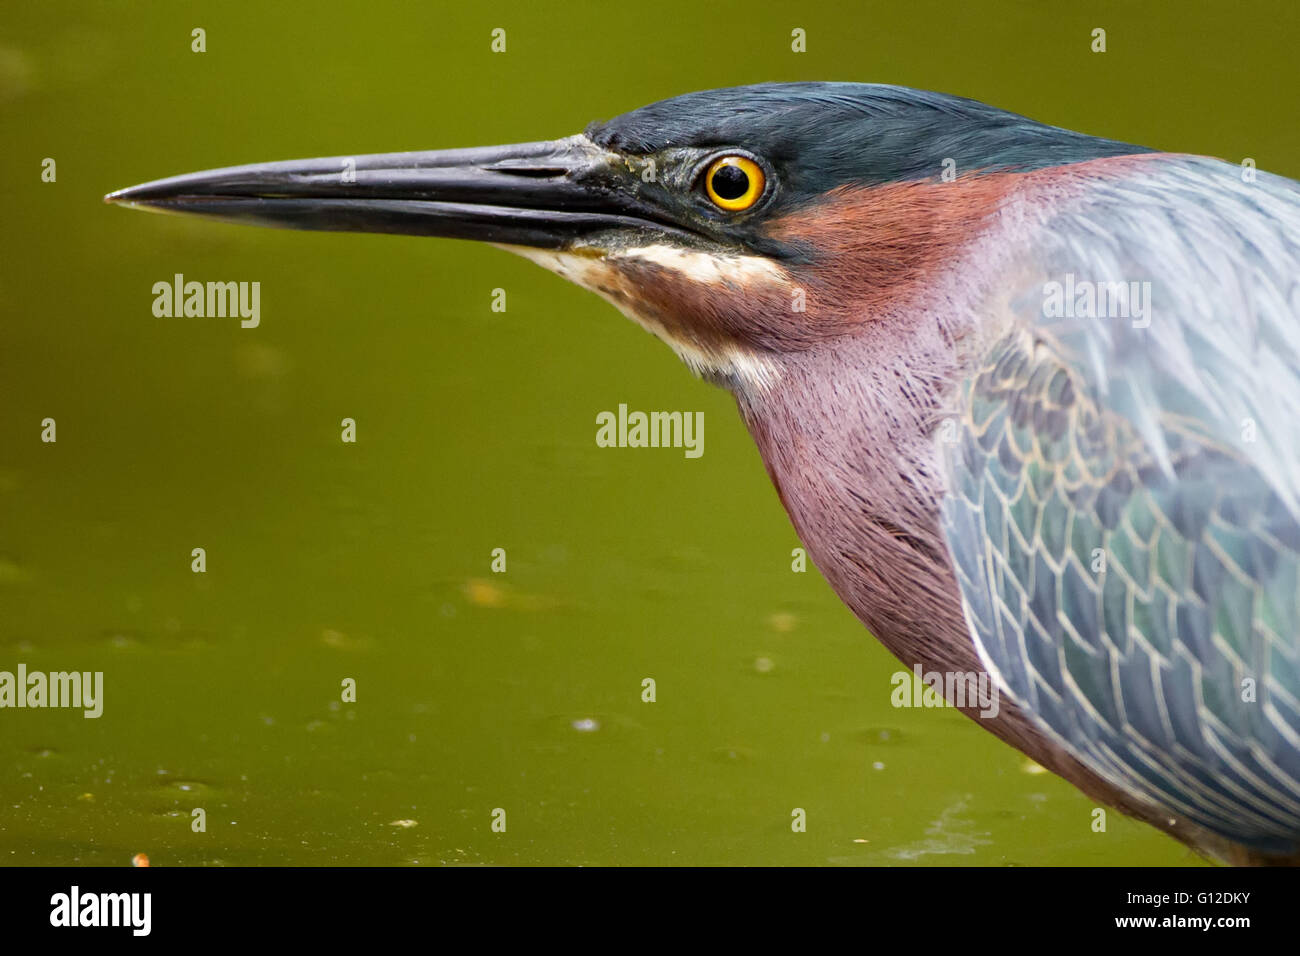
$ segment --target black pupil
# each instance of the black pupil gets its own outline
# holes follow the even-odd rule
[[[721,199],[734,200],[744,195],[749,188],[749,177],[742,169],[734,165],[726,165],[715,171],[712,181],[713,190]]]

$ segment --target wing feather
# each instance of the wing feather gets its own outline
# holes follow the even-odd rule
[[[1300,842],[1300,327],[1300,185],[1262,173],[1245,183],[1237,166],[1193,157],[1158,157],[1123,178],[1102,180],[1046,216],[1027,271],[1022,261],[1008,328],[962,383],[959,439],[946,450],[950,482],[943,518],[970,629],[982,658],[1004,688],[1074,755],[1130,794],[1232,839],[1271,852],[1291,852]],[[1074,289],[1149,290],[1149,299],[1076,300],[1062,310],[1049,301],[1052,282]]]

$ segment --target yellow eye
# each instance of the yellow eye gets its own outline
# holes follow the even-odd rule
[[[711,164],[705,175],[705,189],[710,200],[720,208],[730,211],[742,211],[754,205],[762,195],[765,187],[765,177],[761,168],[753,161],[742,156],[725,156]]]

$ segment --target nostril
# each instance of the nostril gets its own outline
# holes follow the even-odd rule
[[[494,165],[483,168],[488,171],[525,178],[553,178],[560,177],[569,172],[569,168],[557,166],[516,166]]]

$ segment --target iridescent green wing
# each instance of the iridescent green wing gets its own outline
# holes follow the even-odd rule
[[[1300,535],[1295,506],[1300,480],[1300,296],[1294,295],[1300,264],[1300,197],[1289,184],[1262,223],[1253,197],[1224,190],[1217,213],[1183,212],[1184,198],[1166,183],[1158,193],[1127,185],[1057,218],[1036,254],[1035,281],[1012,299],[1014,317],[961,388],[958,439],[947,447],[950,492],[944,504],[945,529],[972,633],[986,666],[1049,734],[1089,766],[1137,798],[1235,840],[1269,851],[1289,851],[1300,842]],[[1071,282],[1151,281],[1150,321],[1135,316],[1048,317],[1044,308],[1045,282],[1069,275]],[[1190,179],[1219,175],[1209,160]],[[1199,282],[1181,281],[1195,272],[1189,261],[1206,269]]]

